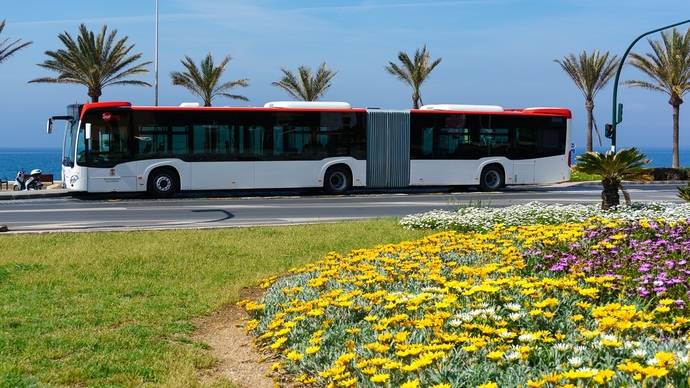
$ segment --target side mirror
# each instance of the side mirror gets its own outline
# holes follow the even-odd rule
[[[85,138],[86,140],[90,140],[91,138],[91,134],[92,124],[90,123],[86,123],[85,126]]]
[[[46,130],[47,134],[52,134],[53,130],[53,122],[52,118],[49,118],[47,121],[46,126]]]

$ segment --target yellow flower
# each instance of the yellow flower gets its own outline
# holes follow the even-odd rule
[[[493,351],[487,354],[487,358],[491,360],[497,360],[501,359],[504,353],[505,352],[499,351]]]
[[[399,386],[402,388],[415,388],[419,387],[420,383],[418,379],[414,380],[408,381]]]
[[[310,355],[313,354],[317,353],[320,349],[320,346],[311,346],[306,348],[305,353]]]
[[[300,353],[296,351],[290,351],[286,356],[289,360],[294,361],[298,361],[302,359],[303,357],[304,356]]]
[[[478,386],[478,388],[497,388],[497,384],[492,382],[488,382],[490,383],[483,384]]]
[[[373,376],[370,379],[371,382],[378,383],[387,382],[385,381],[389,380],[390,376],[389,374],[377,374]]]

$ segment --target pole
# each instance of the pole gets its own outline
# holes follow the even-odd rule
[[[154,69],[155,75],[155,106],[159,106],[159,0],[156,0],[155,21],[155,52],[154,56],[155,56],[154,62],[155,71]]]
[[[616,151],[616,141],[617,133],[616,128],[618,123],[618,106],[617,97],[619,80],[625,60],[635,44],[644,37],[649,35],[655,33],[671,28],[687,23],[690,23],[690,19],[687,20],[652,30],[645,33],[637,37],[629,46],[620,60],[615,77],[613,93],[612,118],[612,123],[611,150],[614,154]]]

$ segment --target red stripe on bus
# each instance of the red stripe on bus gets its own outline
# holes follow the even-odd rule
[[[441,110],[424,110],[416,109],[410,110],[411,113],[430,114],[472,114],[479,115],[477,114],[488,115],[513,115],[536,116],[543,116],[564,117],[570,119],[572,118],[572,113],[569,109],[563,108],[545,108],[543,109],[531,109],[527,110],[517,109],[494,112],[461,111]]]

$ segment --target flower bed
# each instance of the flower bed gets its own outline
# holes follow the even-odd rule
[[[612,210],[604,211],[597,205],[583,205],[579,204],[565,205],[555,204],[551,205],[537,202],[500,208],[480,207],[467,207],[454,211],[448,211],[438,210],[406,216],[399,221],[404,227],[423,229],[448,229],[466,231],[488,231],[498,224],[511,226],[540,224],[545,225],[556,225],[566,223],[579,223],[593,217],[612,219],[624,219],[629,220],[650,219],[681,220],[690,219],[690,204],[657,203],[651,204],[638,203],[628,206],[621,206]]]
[[[681,258],[686,253],[688,224],[682,223],[613,221],[603,219],[574,224],[530,226],[499,226],[485,233],[442,232],[417,241],[354,251],[344,257],[334,253],[317,263],[293,270],[290,277],[266,281],[267,293],[260,302],[242,302],[254,319],[247,324],[260,346],[281,355],[281,361],[273,365],[300,382],[320,386],[496,386],[549,386],[565,384],[628,386],[685,386],[690,372],[687,296],[685,289],[675,284],[642,295],[634,282],[652,272],[657,280],[664,265],[664,248],[671,252],[674,273],[667,270],[665,278],[672,279],[690,268]],[[608,264],[594,265],[594,261],[612,257]],[[643,264],[651,265],[649,270],[640,269]],[[622,266],[611,269],[611,263]]]

